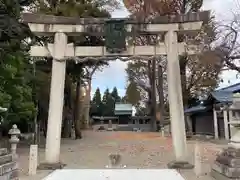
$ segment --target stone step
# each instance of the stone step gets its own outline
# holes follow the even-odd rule
[[[239,180],[239,178],[231,178],[227,177],[220,173],[214,170],[212,170],[211,173],[211,175],[214,179],[219,180]]]
[[[221,155],[224,156],[231,156],[236,158],[240,157],[240,149],[238,149],[231,147],[229,147],[223,151]]]
[[[10,173],[12,171],[17,170],[17,163],[15,162],[11,162],[3,165],[0,165],[0,177],[5,174],[8,173]],[[0,179],[1,180],[1,177]]]
[[[19,171],[18,170],[14,170],[12,171],[7,173],[2,175],[1,177],[0,175],[0,180],[19,180]]]
[[[2,165],[10,162],[14,159],[12,159],[12,155],[11,154],[7,154],[7,155],[0,156],[0,165]]]
[[[227,166],[233,167],[237,168],[236,167],[240,168],[240,160],[239,156],[238,158],[236,158],[232,156],[230,156],[218,155],[216,159],[216,161],[220,163],[221,164],[223,164]]]
[[[116,129],[116,131],[133,131],[133,127],[126,125],[122,126],[124,125],[118,125]]]
[[[212,166],[212,170],[216,170],[215,171],[220,173],[221,174],[222,174],[227,177],[232,178],[240,178],[240,168],[235,168],[227,166],[223,164],[221,164],[218,162],[216,160]]]
[[[7,148],[0,148],[0,156],[2,156],[8,154]]]

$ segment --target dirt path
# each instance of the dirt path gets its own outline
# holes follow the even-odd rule
[[[108,163],[108,155],[111,153],[120,153],[122,156],[122,164],[127,166],[127,168],[166,168],[167,163],[174,160],[174,156],[171,138],[162,138],[159,133],[147,133],[125,132],[100,132],[86,131],[82,140],[62,140],[61,151],[61,161],[67,164],[66,168],[104,168]],[[19,151],[20,158],[19,159],[19,165],[21,168],[21,180],[39,180],[46,176],[50,171],[38,171],[37,175],[33,177],[27,176],[29,148],[21,148]],[[204,150],[203,159],[204,157],[204,171],[208,173],[217,153],[221,151],[222,147],[219,145],[203,142],[201,146]],[[198,178],[194,174],[192,170],[181,170],[180,173],[188,180],[200,179],[205,180],[212,180],[212,178],[208,175]],[[194,147],[195,141],[188,141],[188,161],[193,163],[194,155]],[[44,162],[44,149],[40,148],[39,151],[39,156],[40,162]]]

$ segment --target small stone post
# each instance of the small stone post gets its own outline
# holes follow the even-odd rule
[[[35,175],[37,170],[38,162],[38,145],[32,145],[30,146],[29,161],[29,172],[28,170],[29,175]]]
[[[163,137],[164,139],[165,135],[165,129],[162,125],[161,130],[161,137]]]
[[[19,142],[19,138],[18,138],[21,133],[16,124],[15,123],[12,127],[12,129],[10,129],[8,134],[12,136],[11,137],[9,141],[11,145],[11,152],[14,159],[18,158],[17,157],[16,148],[17,150],[17,145]]]
[[[107,131],[108,130],[109,131],[113,131],[112,122],[112,120],[109,120],[108,127]]]
[[[195,162],[194,171],[197,177],[198,175],[198,177],[204,174],[201,173],[203,173],[202,170],[202,149],[199,143],[197,142],[195,145],[195,156],[194,158]]]
[[[71,137],[72,139],[76,139],[75,130],[74,126],[72,124],[71,129]]]

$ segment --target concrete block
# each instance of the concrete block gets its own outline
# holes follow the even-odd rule
[[[216,162],[212,165],[212,169],[220,173],[221,174],[225,175],[226,177],[233,178],[239,178],[240,180],[240,168],[230,167],[215,161]]]
[[[2,165],[8,163],[12,161],[12,156],[13,155],[10,154],[6,155],[0,156],[0,165]]]
[[[2,176],[2,175],[10,172],[17,169],[17,163],[15,162],[11,162],[3,165],[0,165],[0,176]]]
[[[15,171],[12,171],[2,175],[1,177],[0,175],[0,180],[19,180],[19,171],[17,170],[13,170]]]
[[[218,157],[217,155],[216,161],[220,163],[221,164],[227,165],[228,166],[233,167],[237,168],[236,167],[240,168],[240,158],[236,158],[231,156],[227,156],[219,155]]]
[[[167,165],[169,169],[193,169],[194,167],[195,166],[189,163],[190,162],[180,161],[173,161],[167,164]]]
[[[240,149],[238,149],[231,147],[226,148],[228,149],[223,150],[223,152],[219,155],[222,156],[233,156],[231,157],[239,158],[240,156]]]
[[[220,173],[214,170],[212,170],[211,173],[211,175],[214,179],[219,180],[240,180],[239,178],[231,178],[227,177]]]
[[[6,155],[8,152],[6,148],[0,148],[0,156]]]

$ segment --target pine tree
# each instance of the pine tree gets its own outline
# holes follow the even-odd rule
[[[14,123],[20,125],[20,129],[23,131],[27,130],[26,121],[32,120],[34,116],[36,111],[33,100],[32,93],[32,84],[34,80],[31,73],[32,67],[30,63],[30,58],[27,52],[28,48],[29,48],[27,44],[22,42],[31,35],[29,29],[23,24],[19,22],[20,14],[23,9],[22,7],[32,2],[30,1],[24,1],[11,0],[7,1],[0,1],[0,58],[1,62],[0,71],[0,106],[8,108],[6,115],[1,115],[4,120],[3,124],[8,126]]]
[[[116,87],[114,87],[111,93],[111,95],[113,98],[115,103],[117,103],[121,101],[121,97],[119,96],[118,91]]]
[[[108,88],[107,88],[104,93],[102,101],[103,107],[103,116],[113,116],[114,114],[114,100],[110,93]]]
[[[102,104],[101,97],[101,93],[99,88],[97,88],[93,97],[92,102],[91,110],[92,114],[94,114],[98,116],[102,116]]]

